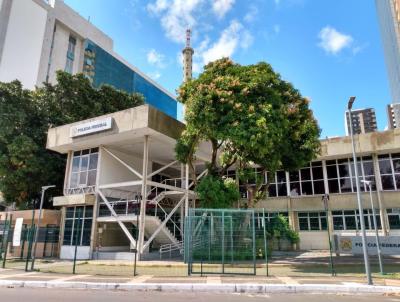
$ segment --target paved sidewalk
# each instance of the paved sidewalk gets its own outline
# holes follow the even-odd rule
[[[333,284],[340,285],[357,284],[361,285],[365,284],[365,278],[360,277],[342,276],[333,277],[309,276],[300,277],[280,276],[272,275],[268,277],[264,276],[228,276],[224,275],[220,276],[216,275],[202,276],[198,275],[177,277],[166,277],[150,275],[126,276],[105,276],[85,274],[77,274],[75,275],[69,274],[34,272],[27,272],[17,269],[0,269],[0,281],[6,280],[27,281],[65,282],[68,281],[91,282],[124,283],[176,283],[189,284],[195,283],[206,284],[231,284],[235,283],[248,284],[282,284],[286,285],[317,284]],[[400,286],[400,280],[396,279],[392,279],[374,278],[374,285],[391,286]]]

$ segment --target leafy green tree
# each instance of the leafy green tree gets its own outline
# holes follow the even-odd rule
[[[268,171],[271,177],[277,169],[284,169],[290,171],[301,167],[314,158],[319,151],[320,146],[319,139],[320,130],[309,106],[309,101],[305,98],[289,83],[281,79],[280,75],[275,72],[270,65],[264,62],[253,65],[244,66],[234,63],[227,57],[205,65],[204,72],[197,78],[184,83],[179,90],[179,99],[185,106],[186,127],[175,148],[177,159],[191,167],[192,174],[194,174],[193,162],[198,145],[203,142],[209,142],[211,146],[211,154],[208,165],[208,174],[221,178],[231,166],[235,166],[242,184],[246,187],[248,194],[247,206],[253,208],[256,202],[265,196],[266,188],[263,177],[264,172]],[[254,171],[254,167],[260,167],[258,176],[249,171]]]
[[[129,94],[106,85],[102,86],[98,89],[93,88],[87,78],[83,74],[72,75],[60,71],[57,75],[57,85],[47,84],[32,91],[24,89],[19,81],[15,81],[8,83],[0,83],[0,189],[6,202],[9,203],[16,202],[18,206],[22,206],[26,202],[38,199],[42,185],[55,184],[60,190],[62,187],[65,168],[65,156],[46,150],[46,140],[48,128],[125,109],[143,104],[144,98],[138,94]]]
[[[206,175],[202,180],[196,188],[201,207],[204,208],[228,208],[236,201],[240,198],[240,194],[234,180],[229,178],[225,179],[220,178],[212,175]]]

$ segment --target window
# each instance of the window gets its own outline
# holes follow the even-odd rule
[[[76,245],[78,239],[78,245],[83,246],[90,246],[90,239],[92,223],[93,215],[93,206],[79,206],[77,207],[68,207],[66,210],[66,214],[64,228],[63,245]]]
[[[384,190],[400,190],[400,154],[387,154],[378,156],[379,168],[381,176],[382,188]]]
[[[400,229],[400,209],[387,209],[387,213],[389,222],[390,229]]]
[[[302,231],[311,231],[315,230],[317,231],[322,230],[326,230],[327,228],[327,217],[325,212],[299,212],[298,215],[298,219],[299,229]]]
[[[345,158],[347,159],[330,160],[326,161],[327,175],[328,181],[329,193],[345,193],[356,192],[356,184],[355,176],[354,163],[352,159]],[[365,191],[370,190],[365,183],[361,182],[361,180],[365,180],[372,181],[372,190],[376,190],[374,170],[373,165],[373,161],[371,156],[366,156],[361,158],[357,158],[357,170],[360,183],[360,190]]]
[[[310,163],[307,167],[302,168],[298,171],[290,172],[289,176],[290,184],[290,196],[308,195],[325,194],[323,175],[322,161]]]
[[[361,228],[359,218],[359,210],[343,210],[341,211],[332,211],[334,230],[360,230]],[[371,208],[364,210],[364,221],[366,229],[374,229],[373,216]],[[379,213],[378,215],[376,210],[376,219],[378,228],[381,228],[381,223]]]
[[[287,196],[287,189],[286,172],[281,170],[274,173],[276,174],[272,176],[272,181],[269,185],[268,190],[268,196],[270,197]],[[267,175],[269,177],[268,172]]]
[[[76,39],[70,35],[69,40],[67,54],[65,69],[66,72],[71,73],[73,72],[74,52],[75,54]]]
[[[80,151],[74,151],[71,165],[71,169],[68,194],[75,193],[90,192],[96,184],[96,179],[98,159],[98,148],[93,148]]]
[[[264,213],[260,212],[256,212],[255,215],[256,222],[255,224],[256,228],[262,228],[263,226],[263,214],[264,214],[266,225],[270,224],[273,220],[275,218],[280,215],[281,216],[286,217],[288,220],[288,212],[266,212]]]

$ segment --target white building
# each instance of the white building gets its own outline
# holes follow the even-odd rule
[[[23,84],[24,88],[33,89],[45,82],[56,83],[56,71],[61,70],[74,74],[82,72],[88,77],[95,88],[103,84],[108,84],[128,92],[138,92],[144,95],[146,102],[175,118],[177,117],[177,104],[175,96],[162,87],[113,51],[113,40],[103,32],[73,10],[61,0],[0,0],[0,81],[9,82],[17,79]]]
[[[182,249],[183,223],[189,208],[196,206],[196,197],[193,191],[193,177],[189,177],[189,169],[176,161],[174,149],[176,141],[185,126],[150,106],[145,105],[71,124],[49,129],[47,144],[48,149],[69,155],[65,173],[64,196],[54,198],[54,205],[63,208],[61,258],[72,258],[74,235],[78,227],[81,231],[78,250],[80,258],[121,259],[133,259],[131,251],[138,240],[138,251],[142,256],[166,246],[178,250]],[[351,144],[349,136],[321,140],[321,154],[307,166],[293,172],[277,171],[269,188],[269,197],[257,203],[257,210],[265,209],[267,221],[279,213],[287,217],[291,226],[300,233],[300,242],[297,248],[302,250],[317,249],[328,249],[328,227],[332,235],[360,235],[360,224],[356,197]],[[369,133],[355,136],[359,165],[359,179],[374,181],[372,196],[377,214],[380,235],[398,235],[400,230],[400,129]],[[360,186],[367,233],[373,235],[373,217],[368,189],[364,183]],[[200,179],[206,171],[204,163],[210,156],[211,147],[202,143],[196,153],[196,178]],[[330,199],[326,211],[321,197],[329,193]],[[77,226],[80,217],[84,217],[83,228]],[[257,224],[261,223],[262,216],[256,214]],[[233,168],[228,174],[235,179],[235,172]],[[244,197],[247,191],[240,189]]]

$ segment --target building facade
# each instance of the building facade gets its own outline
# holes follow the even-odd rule
[[[56,71],[63,70],[72,74],[83,72],[89,79],[95,88],[103,84],[108,84],[131,93],[136,92],[143,94],[146,102],[175,118],[177,117],[177,104],[175,96],[170,93],[139,70],[127,62],[113,51],[113,40],[69,7],[61,0],[0,0],[0,81],[7,82],[17,79],[21,81],[25,88],[31,89],[45,82],[56,83]]]
[[[351,120],[353,132],[355,134],[367,133],[377,131],[377,124],[375,112],[374,108],[367,108],[363,109],[356,109],[352,110],[351,116]],[[346,111],[345,116],[345,125],[346,135],[350,135],[350,116],[348,111]]]
[[[387,105],[388,124],[388,128],[390,129],[394,129],[399,127],[400,117],[400,103],[393,103],[395,104],[391,104]]]
[[[78,251],[80,258],[116,259],[133,257],[131,251],[136,246],[142,257],[152,251],[161,251],[166,244],[182,248],[183,222],[189,208],[196,206],[196,197],[193,191],[193,181],[188,168],[175,160],[174,145],[185,125],[148,106],[144,105],[92,119],[49,129],[47,144],[48,149],[68,155],[65,177],[64,196],[54,197],[54,206],[62,207],[61,258],[72,257],[72,236],[80,220],[84,219]],[[347,136],[321,140],[321,153],[318,158],[299,170],[290,172],[276,171],[268,188],[268,197],[257,204],[256,212],[266,212],[266,221],[279,214],[288,217],[289,223],[300,235],[300,242],[297,248],[301,250],[328,249],[328,229],[334,235],[360,235],[360,225],[356,195],[356,183],[352,158],[351,139]],[[367,133],[354,136],[358,161],[359,180],[373,181],[372,194],[380,236],[399,235],[400,228],[400,129],[394,129],[388,131]],[[361,196],[367,234],[373,235],[373,218],[368,187],[361,183]],[[198,180],[207,172],[205,163],[210,157],[211,147],[204,142],[196,152],[194,166]],[[113,119],[112,127],[101,128],[81,136],[71,136],[74,130],[101,123],[106,119]],[[325,209],[322,197],[329,193],[328,209]],[[236,179],[235,169],[231,169],[226,175]],[[262,215],[256,214],[257,223],[262,223]],[[246,197],[246,190],[240,187],[243,197]],[[260,173],[256,166],[253,173]]]
[[[16,224],[17,219],[22,220],[21,239],[18,246],[14,246],[11,236],[9,234],[9,242],[7,246],[8,250],[7,255],[12,258],[26,258],[28,253],[29,239],[31,239],[29,233],[33,224],[38,225],[39,217],[39,210],[27,210],[17,210],[11,211],[6,211],[0,212],[0,240],[4,240],[5,234],[11,233],[12,235]],[[41,215],[40,225],[36,250],[35,253],[35,257],[40,258],[54,258],[59,257],[59,243],[60,235],[59,233],[61,217],[61,211],[57,210],[53,210],[43,209]],[[5,249],[4,241],[1,248]]]
[[[385,59],[391,93],[392,99],[392,103],[396,103],[400,102],[400,0],[375,0],[379,22],[382,40]]]

